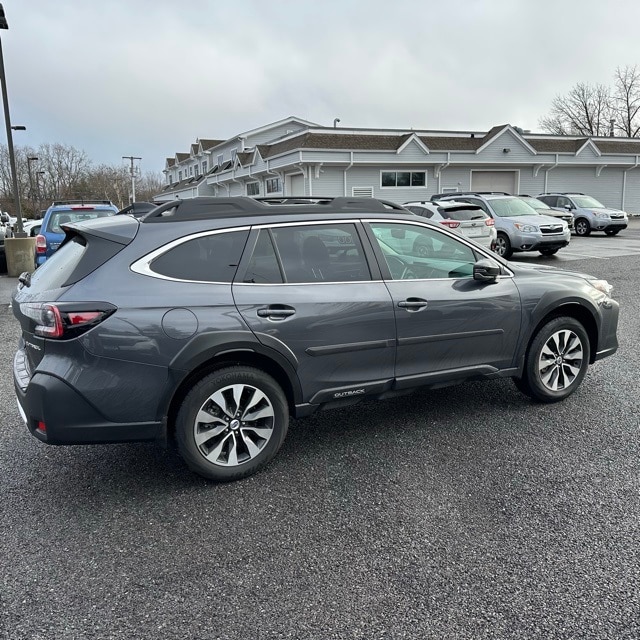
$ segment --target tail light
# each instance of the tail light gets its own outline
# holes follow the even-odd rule
[[[485,225],[490,226],[488,227],[495,226],[495,220],[492,218],[487,218],[485,221]]]
[[[21,303],[20,308],[21,313],[35,322],[34,333],[45,338],[60,339],[73,338],[87,331],[103,321],[116,310],[115,306],[105,303],[84,303],[73,306],[68,303],[61,305],[46,303]]]
[[[460,222],[459,221],[451,220],[440,220],[441,223],[449,228],[454,229],[460,226]]]
[[[47,244],[46,237],[40,234],[36,236],[36,253],[38,254],[42,254],[46,253]]]

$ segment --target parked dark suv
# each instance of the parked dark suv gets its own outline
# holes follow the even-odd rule
[[[34,437],[52,444],[96,443],[174,439],[189,468],[210,479],[231,481],[254,473],[276,454],[286,435],[290,415],[297,417],[370,398],[386,398],[419,387],[439,387],[471,379],[513,377],[519,390],[542,402],[564,400],[579,387],[589,364],[617,350],[618,305],[605,281],[548,267],[513,265],[443,226],[367,198],[334,198],[319,202],[267,203],[241,197],[182,200],[163,205],[141,218],[118,216],[62,225],[67,235],[60,249],[31,275],[23,273],[11,304],[23,331],[14,362],[15,388],[22,416]]]

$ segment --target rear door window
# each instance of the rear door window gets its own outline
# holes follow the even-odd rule
[[[292,283],[315,282],[350,282],[370,280],[371,276],[362,245],[355,225],[351,223],[338,223],[336,224],[316,224],[275,227],[271,230],[286,282]]]

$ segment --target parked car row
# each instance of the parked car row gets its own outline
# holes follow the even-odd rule
[[[542,255],[551,256],[570,243],[572,229],[578,236],[585,236],[594,231],[603,231],[608,235],[615,235],[627,227],[628,217],[625,212],[607,208],[592,197],[581,194],[543,194],[535,198],[528,195],[513,195],[502,192],[455,192],[434,194],[430,201],[408,202],[403,205],[412,212],[441,222],[465,235],[477,235],[475,239],[490,246],[501,257],[508,259],[516,252],[539,251]],[[480,214],[472,211],[480,209],[493,223],[485,220],[485,224],[495,227],[495,238],[491,239],[487,232],[482,233],[472,227],[475,218],[477,228]]]

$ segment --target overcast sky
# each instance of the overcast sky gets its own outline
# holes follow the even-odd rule
[[[141,169],[162,171],[166,157],[186,151],[197,138],[224,138],[293,115],[330,127],[336,116],[344,127],[487,130],[494,125],[506,123],[537,131],[539,119],[548,112],[553,97],[580,81],[611,84],[616,66],[640,64],[640,0],[317,0],[2,0],[10,31],[1,31],[12,123],[27,125],[27,132],[14,132],[15,146],[60,142],[85,150],[93,162],[120,163],[123,155],[142,156]]]

